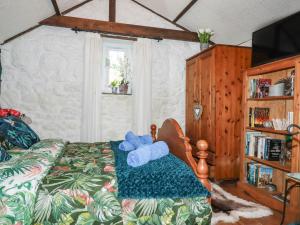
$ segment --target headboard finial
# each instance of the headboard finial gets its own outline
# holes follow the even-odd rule
[[[152,124],[151,127],[151,134],[153,141],[156,141],[156,137],[157,127],[155,124]]]
[[[209,174],[209,170],[206,160],[208,156],[208,152],[207,151],[208,147],[208,143],[204,140],[199,140],[197,143],[197,147],[199,150],[197,153],[197,157],[198,155],[199,159],[197,167],[197,172],[198,176],[201,181],[210,192],[211,190],[211,185],[208,179]]]

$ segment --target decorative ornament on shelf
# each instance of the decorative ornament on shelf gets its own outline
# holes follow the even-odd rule
[[[208,48],[209,47],[209,43],[210,39],[214,34],[214,33],[210,28],[206,28],[204,29],[200,28],[199,30],[198,28],[198,36],[200,43],[200,50],[202,51]]]

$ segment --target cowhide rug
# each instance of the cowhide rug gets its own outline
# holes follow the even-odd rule
[[[258,218],[273,215],[272,211],[268,208],[262,205],[253,202],[247,201],[231,194],[222,189],[221,187],[216,184],[212,183],[212,201],[213,213],[212,220],[211,224],[214,225],[221,221],[227,223],[234,223],[238,221],[240,217],[249,218]]]

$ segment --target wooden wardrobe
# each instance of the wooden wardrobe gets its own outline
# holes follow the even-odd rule
[[[251,66],[251,48],[222,45],[216,45],[212,47],[188,59],[187,58],[186,71],[186,134],[191,140],[191,144],[195,146],[197,140],[204,139],[208,141],[209,146],[208,161],[210,169],[210,177],[216,180],[221,180],[238,179],[239,175],[239,157],[241,142],[241,119],[243,115],[242,110],[242,91],[243,71]],[[201,117],[197,118],[202,106],[203,112]]]

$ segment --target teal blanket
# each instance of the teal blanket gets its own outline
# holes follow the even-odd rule
[[[181,160],[172,154],[165,156],[158,160],[152,161],[145,165],[135,168],[128,165],[126,160],[127,158],[128,152],[121,151],[117,148],[121,141],[112,141],[110,143],[115,155],[115,162],[118,185],[118,197],[123,199],[128,198],[138,199],[147,198],[181,198],[204,197],[210,197],[210,193],[197,178],[191,169]]]

